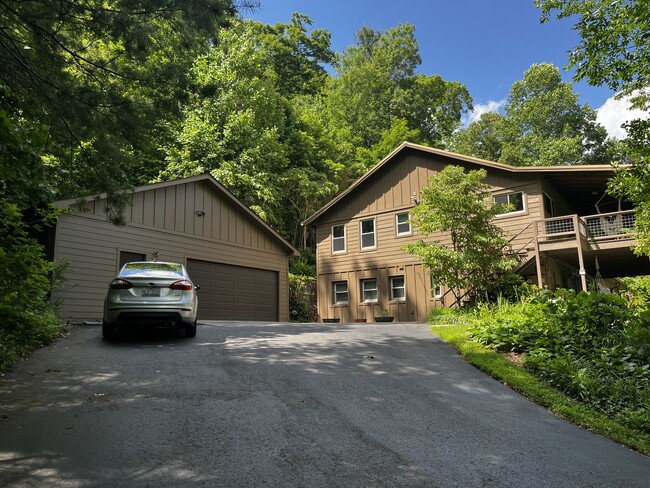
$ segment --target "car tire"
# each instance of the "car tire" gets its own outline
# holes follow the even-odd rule
[[[104,321],[102,324],[102,335],[104,340],[112,340],[116,338],[117,334],[116,326],[114,325],[108,324]]]
[[[196,336],[197,327],[196,322],[194,323],[186,323],[185,326],[185,336],[190,338]]]

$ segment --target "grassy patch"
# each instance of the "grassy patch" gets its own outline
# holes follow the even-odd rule
[[[432,326],[432,331],[441,338],[450,344],[471,364],[520,393],[532,401],[547,408],[557,415],[595,433],[600,434],[649,456],[650,456],[650,437],[647,433],[632,429],[609,418],[599,412],[568,397],[551,386],[545,383],[521,367],[508,360],[504,355],[468,339],[468,325],[461,325],[447,326]]]

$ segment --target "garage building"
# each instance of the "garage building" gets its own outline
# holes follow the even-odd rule
[[[53,259],[69,262],[64,281],[52,297],[60,306],[61,317],[75,321],[101,320],[104,296],[108,285],[122,264],[130,261],[155,259],[184,263],[194,282],[199,285],[199,320],[246,320],[287,321],[289,317],[288,292],[288,257],[299,254],[295,248],[211,176],[206,174],[179,180],[136,187],[130,195],[131,204],[125,210],[126,225],[116,226],[107,220],[106,195],[58,201],[54,205],[70,210],[59,217],[54,234]]]

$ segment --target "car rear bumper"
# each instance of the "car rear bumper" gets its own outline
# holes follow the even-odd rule
[[[171,309],[165,310],[155,309],[157,310],[138,309],[126,308],[124,309],[110,309],[105,311],[104,316],[104,322],[108,324],[120,324],[136,326],[150,326],[154,327],[169,326],[174,326],[179,327],[186,323],[194,323],[196,320],[196,312],[189,310]]]

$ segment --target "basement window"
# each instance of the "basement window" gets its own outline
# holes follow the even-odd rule
[[[347,281],[341,281],[332,283],[333,289],[333,304],[347,304],[349,299],[348,296],[348,285]]]

